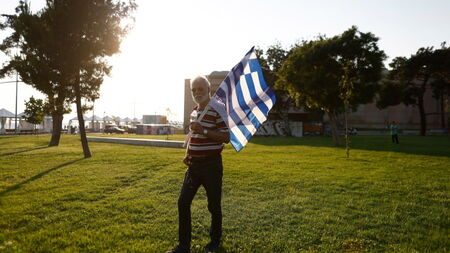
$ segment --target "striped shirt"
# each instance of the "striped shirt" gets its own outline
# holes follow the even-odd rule
[[[188,155],[195,158],[201,158],[213,155],[220,154],[223,149],[224,144],[213,140],[206,137],[205,135],[193,133],[190,139],[188,150]],[[224,133],[228,133],[229,131],[225,123],[220,115],[211,107],[205,114],[203,118],[200,123],[204,129],[211,130],[219,131]],[[203,111],[198,109],[196,106],[193,111],[197,110],[197,118],[201,115]]]

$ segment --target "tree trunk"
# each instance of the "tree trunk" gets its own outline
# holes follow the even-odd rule
[[[332,137],[335,144],[335,146],[340,146],[340,142],[338,130],[337,123],[337,116],[335,111],[327,111],[328,115],[330,119],[331,130],[332,132]]]
[[[81,103],[81,95],[79,83],[79,79],[75,85],[76,101],[77,115],[79,123],[80,136],[84,155],[84,158],[89,158],[91,157],[91,153],[88,144],[86,136],[83,114]]]
[[[441,125],[442,129],[445,129],[446,125],[445,120],[444,103],[444,91],[442,90],[440,94],[440,111],[441,121]]]
[[[420,127],[421,125],[420,134],[421,136],[425,136],[426,134],[426,117],[423,100],[423,96],[419,96],[418,103],[420,115]]]
[[[50,141],[49,146],[58,146],[59,144],[61,132],[63,117],[64,116],[60,114],[56,112],[52,114],[53,127],[52,130],[52,136]]]
[[[289,117],[288,112],[284,113],[280,113],[282,114],[282,118],[284,122],[286,132],[286,136],[290,137],[291,135],[292,137],[292,133],[291,131],[289,121]]]
[[[425,78],[424,82],[423,82],[418,95],[418,104],[420,116],[420,126],[421,124],[420,134],[421,136],[425,136],[426,134],[426,115],[424,105],[424,97],[425,89],[428,79],[429,78]]]
[[[350,141],[349,142],[348,123],[348,104],[343,105],[345,106],[345,112],[344,110],[345,124],[345,140],[346,154],[348,160],[350,153],[350,149],[349,145]]]
[[[292,136],[292,134],[289,122],[289,114],[288,116],[290,104],[289,98],[285,97],[281,97],[280,101],[278,102],[279,104],[276,111],[278,115],[282,120],[284,123],[286,132],[286,136]]]

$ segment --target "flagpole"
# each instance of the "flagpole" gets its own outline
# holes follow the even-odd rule
[[[17,117],[17,113],[18,97],[18,73],[16,70],[16,93],[15,114],[15,132],[16,136],[18,134]]]

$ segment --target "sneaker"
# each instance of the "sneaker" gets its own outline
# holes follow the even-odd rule
[[[205,253],[212,252],[213,252],[217,251],[220,245],[220,240],[213,240],[209,242],[205,247]]]
[[[182,245],[177,245],[175,248],[170,251],[165,252],[168,253],[191,253],[191,251],[189,247],[181,246]]]

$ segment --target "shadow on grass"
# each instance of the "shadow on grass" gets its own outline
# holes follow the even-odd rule
[[[221,245],[217,250],[216,252],[221,253],[227,253],[227,250]]]
[[[450,157],[450,136],[446,135],[438,136],[399,136],[399,140],[400,144],[396,144],[392,143],[390,135],[382,135],[378,136],[350,136],[350,149],[357,150],[383,151],[386,152],[397,152],[410,154],[436,156],[445,156]],[[345,142],[343,138],[341,138],[341,146],[337,148],[334,144],[331,137],[317,136],[315,137],[304,137],[300,138],[294,137],[254,137],[250,142],[258,145],[277,146],[300,146],[323,147],[336,148],[343,149],[344,153],[345,146]]]
[[[39,146],[34,148],[18,151],[8,153],[0,154],[0,158],[2,156],[7,156],[21,153],[33,151],[43,149],[48,148],[48,146]]]
[[[0,135],[0,139],[7,139],[17,137],[15,136],[4,136]]]
[[[22,182],[12,186],[6,188],[5,190],[1,191],[0,192],[0,197],[10,192],[18,189],[24,185],[29,183],[42,177],[51,172],[61,168],[75,163],[79,161],[84,159],[85,158],[81,158],[71,161],[67,162],[54,167],[40,173]]]

